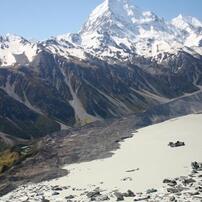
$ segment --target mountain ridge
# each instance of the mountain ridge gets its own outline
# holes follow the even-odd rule
[[[196,92],[202,87],[202,48],[199,44],[201,35],[200,28],[200,21],[187,19],[194,22],[195,27],[199,26],[196,31],[189,32],[175,28],[184,19],[180,17],[172,23],[176,26],[167,23],[153,13],[144,11],[130,4],[131,1],[121,0],[106,0],[93,11],[90,18],[79,33],[71,33],[54,37],[45,41],[32,42],[18,36],[10,35],[0,38],[0,88],[2,92],[3,104],[9,99],[15,106],[13,111],[0,111],[1,122],[0,123],[0,131],[6,133],[17,126],[26,133],[26,138],[36,137],[46,135],[47,123],[51,125],[51,131],[84,125],[91,122],[124,116],[135,113],[140,113],[153,106],[168,102],[179,97]],[[30,116],[27,120],[27,125],[17,122],[18,112],[22,107],[24,112],[30,109]],[[28,127],[35,127],[36,134],[29,134]],[[184,42],[188,39],[190,46],[184,46]],[[39,119],[45,120],[39,125]],[[2,124],[6,121],[7,127]],[[98,15],[94,16],[95,10]],[[109,11],[109,6],[113,12]],[[10,132],[15,136],[15,132]],[[23,118],[23,112],[20,117]]]

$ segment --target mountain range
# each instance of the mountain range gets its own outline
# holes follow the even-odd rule
[[[19,138],[30,139],[40,137],[53,132],[72,127],[81,126],[96,121],[125,116],[136,113],[144,112],[152,107],[172,102],[183,97],[194,95],[201,92],[202,80],[202,22],[194,17],[180,15],[169,22],[149,11],[144,11],[134,5],[134,0],[106,0],[90,14],[87,21],[78,33],[70,33],[50,38],[44,41],[32,42],[20,36],[12,35],[0,36],[0,131]]]

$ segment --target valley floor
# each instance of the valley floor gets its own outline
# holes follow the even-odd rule
[[[105,159],[82,163],[69,165],[64,167],[70,172],[68,176],[38,184],[31,184],[19,187],[18,189],[0,198],[0,202],[11,201],[13,202],[18,201],[38,201],[47,199],[54,202],[73,201],[89,201],[94,198],[97,201],[103,201],[108,199],[111,201],[116,201],[120,193],[126,193],[129,189],[137,196],[133,197],[125,197],[123,201],[132,201],[145,198],[150,201],[169,201],[177,199],[179,201],[202,201],[202,192],[196,193],[198,189],[202,189],[202,171],[196,171],[191,176],[191,163],[195,161],[202,162],[202,114],[195,114],[174,119],[161,123],[143,128],[134,133],[133,137],[122,142],[120,149],[116,151],[112,157]],[[178,188],[174,185],[168,186],[162,183],[165,178],[171,179],[175,179]],[[173,148],[168,146],[169,142],[175,142],[180,141],[185,142],[185,146],[177,147]],[[187,179],[193,182],[183,183]]]

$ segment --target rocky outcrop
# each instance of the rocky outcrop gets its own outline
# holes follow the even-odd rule
[[[180,141],[176,141],[178,142],[169,142],[168,146],[173,147],[180,147],[185,146],[185,143]]]

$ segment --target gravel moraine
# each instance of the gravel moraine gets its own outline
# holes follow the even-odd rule
[[[124,193],[119,192],[119,190],[102,190],[98,187],[94,187],[92,184],[92,190],[76,189],[78,188],[67,186],[69,187],[50,186],[47,182],[36,184],[30,184],[22,186],[10,193],[1,198],[0,197],[0,202],[51,202],[76,202],[99,201],[125,201],[129,202],[136,201],[161,202],[165,201],[166,202],[190,202],[188,201],[197,202],[202,202],[202,163],[192,162],[192,170],[188,176],[181,176],[174,179],[164,179],[164,186],[158,190],[154,188],[149,189],[142,193],[136,193],[132,190],[129,190]]]

